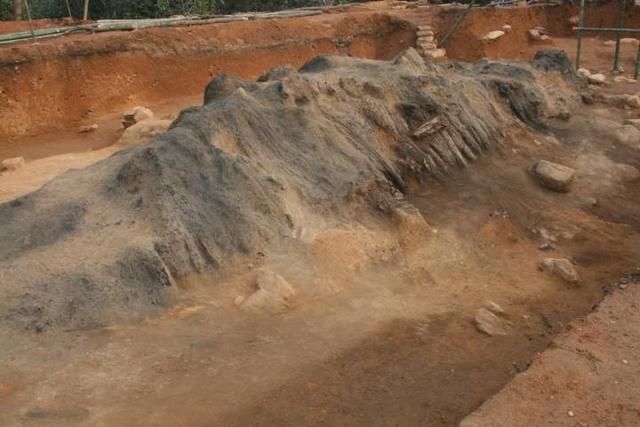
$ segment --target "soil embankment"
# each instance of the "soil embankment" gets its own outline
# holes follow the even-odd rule
[[[79,121],[92,122],[99,115],[123,109],[129,106],[197,94],[210,79],[223,72],[253,80],[272,67],[288,64],[299,66],[320,53],[339,53],[368,58],[389,59],[413,43],[414,35],[408,24],[385,15],[372,13],[349,13],[294,19],[240,22],[192,27],[153,29],[143,31],[70,36],[60,39],[0,48],[0,136],[8,137],[77,125]]]

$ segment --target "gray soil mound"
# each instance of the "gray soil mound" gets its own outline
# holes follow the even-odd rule
[[[411,49],[390,63],[324,55],[314,59],[297,71],[286,67],[275,69],[255,83],[222,76],[207,85],[204,106],[183,111],[170,130],[147,145],[128,149],[88,168],[67,173],[32,194],[0,206],[0,318],[13,328],[41,331],[50,327],[74,328],[102,324],[113,319],[137,317],[169,304],[176,295],[176,281],[192,274],[226,268],[237,257],[252,256],[285,239],[294,239],[298,228],[311,217],[340,218],[357,209],[385,218],[385,206],[392,206],[412,181],[445,177],[452,168],[463,167],[488,150],[499,149],[505,130],[516,125],[543,129],[545,118],[570,112],[579,98],[574,89],[575,77],[564,54],[545,51],[529,64],[483,62],[474,66],[461,64],[428,65]]]

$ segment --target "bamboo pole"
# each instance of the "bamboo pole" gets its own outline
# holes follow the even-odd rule
[[[639,33],[640,29],[636,28],[623,28],[601,27],[573,27],[573,30],[577,31],[590,32],[604,32],[625,33]]]
[[[24,0],[24,4],[26,9],[31,35],[34,41],[36,40],[31,14],[29,5],[28,0]]]
[[[578,29],[577,36],[577,41],[576,64],[576,69],[580,68],[581,51],[582,37],[582,32]],[[579,21],[579,26],[580,28],[584,27],[584,14],[585,0],[580,0]]]
[[[452,27],[447,33],[441,40],[438,47],[442,47],[446,44],[449,39],[457,30],[459,26],[460,26],[464,19],[470,11],[473,5],[475,0],[471,0],[468,6],[464,11],[458,18]]]
[[[73,18],[71,9],[70,5],[69,0],[65,0],[65,4],[67,9],[69,18]]]

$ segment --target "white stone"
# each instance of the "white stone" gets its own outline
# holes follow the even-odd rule
[[[6,159],[1,162],[0,163],[0,171],[4,171],[5,170],[9,171],[13,171],[23,167],[25,165],[25,161],[23,157],[18,157],[14,158],[10,158]]]
[[[123,113],[122,125],[125,129],[138,123],[145,120],[151,119],[155,116],[151,109],[143,106],[137,106],[130,110]]]
[[[545,187],[552,190],[560,192],[568,192],[570,185],[573,180],[575,174],[575,170],[569,167],[559,164],[551,162],[545,160],[541,160],[535,165],[534,170],[539,182]]]
[[[589,77],[591,74],[589,70],[585,68],[579,68],[576,72],[584,77]]]
[[[250,311],[266,312],[274,314],[282,312],[290,308],[293,299],[296,295],[295,289],[280,275],[268,269],[263,269],[258,274],[256,284],[258,289],[247,297],[240,305],[242,309]]]
[[[130,146],[137,146],[146,144],[154,137],[167,131],[171,123],[171,120],[163,120],[147,119],[126,128],[118,142],[119,145]]]
[[[80,133],[89,133],[94,131],[98,129],[99,126],[96,124],[91,124],[93,125],[89,125],[81,126],[78,131]]]
[[[599,85],[605,83],[606,81],[606,77],[604,74],[600,73],[595,73],[597,74],[592,74],[587,77],[589,83],[591,84],[595,84]]]
[[[502,335],[507,335],[507,325],[505,321],[486,308],[481,308],[475,313],[474,321],[478,330],[491,336]]]
[[[486,34],[483,38],[483,40],[492,41],[496,40],[505,35],[505,31],[499,30],[495,30]]]
[[[634,148],[640,149],[640,130],[632,125],[625,125],[615,130],[614,135],[617,142]]]
[[[511,32],[512,30],[512,26],[508,24],[506,24],[502,26],[502,30],[506,33]]]
[[[575,284],[579,282],[579,276],[575,268],[571,262],[567,259],[551,258],[546,258],[539,265],[540,269],[548,271],[557,275],[566,281],[570,283]]]
[[[446,50],[442,48],[438,49],[434,49],[429,51],[424,52],[424,54],[432,59],[436,59],[443,58],[446,56]]]

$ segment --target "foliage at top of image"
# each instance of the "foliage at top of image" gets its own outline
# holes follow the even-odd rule
[[[175,15],[203,15],[252,11],[270,11],[288,9],[306,6],[319,6],[358,2],[363,0],[135,0],[90,0],[89,7],[89,17],[93,19],[116,18],[157,18]],[[28,0],[34,19],[43,18],[60,18],[69,16],[65,0]],[[14,0],[0,0],[0,20],[9,20],[14,18]],[[69,0],[73,16],[80,19],[83,15],[84,0]]]

